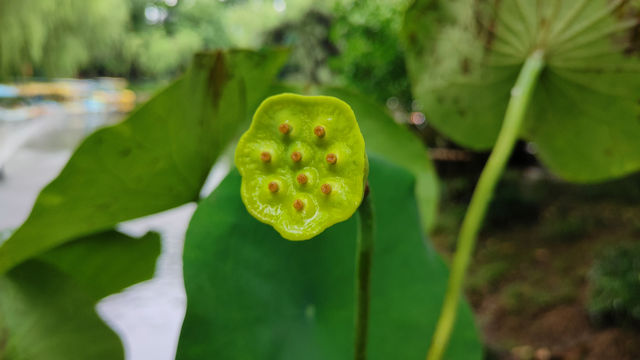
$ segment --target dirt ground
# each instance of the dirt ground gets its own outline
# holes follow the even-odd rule
[[[604,323],[595,319],[588,311],[589,293],[589,273],[595,258],[604,250],[615,245],[640,240],[640,175],[597,185],[578,185],[565,183],[546,174],[540,169],[509,171],[499,186],[478,242],[466,288],[467,297],[475,311],[477,323],[487,348],[487,359],[523,359],[609,360],[640,359],[640,327],[626,324]],[[467,177],[445,178],[440,216],[433,240],[444,256],[451,256],[455,246],[455,237],[473,187],[473,182]]]

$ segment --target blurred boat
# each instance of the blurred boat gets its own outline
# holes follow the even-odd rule
[[[43,114],[42,104],[55,102],[61,106],[68,115],[96,114],[105,113],[127,113],[135,107],[136,99],[136,94],[127,88],[127,81],[122,78],[100,78],[96,79],[57,79],[50,82],[41,82],[35,81],[18,84],[0,84],[0,99],[14,99],[10,107],[0,102],[0,121],[15,122],[27,120]]]
[[[17,97],[19,93],[19,89],[17,87],[9,85],[1,84],[0,85],[0,98],[10,98]]]

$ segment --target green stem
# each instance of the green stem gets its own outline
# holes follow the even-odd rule
[[[366,360],[367,337],[370,297],[370,279],[373,248],[374,217],[370,194],[366,194],[359,208],[359,216],[360,230],[358,236],[356,254],[356,270],[355,287],[356,305],[355,309],[356,313],[355,318],[355,354],[354,358],[357,360]]]
[[[543,53],[539,50],[531,54],[526,61],[511,92],[511,96],[502,126],[495,145],[478,181],[461,227],[457,243],[457,249],[453,259],[449,280],[444,302],[434,336],[426,360],[437,360],[441,359],[446,348],[454,325],[460,295],[464,284],[465,276],[475,244],[476,238],[495,187],[503,171],[517,139],[534,89],[544,64]]]

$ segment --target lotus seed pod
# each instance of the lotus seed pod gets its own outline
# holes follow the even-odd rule
[[[241,197],[249,213],[259,220],[274,227],[285,238],[291,240],[304,240],[312,238],[334,224],[346,220],[352,216],[362,201],[368,169],[368,165],[363,138],[352,110],[347,104],[337,98],[325,96],[304,96],[292,94],[281,94],[265,99],[254,115],[250,128],[241,138],[236,149],[235,163],[242,177]]]

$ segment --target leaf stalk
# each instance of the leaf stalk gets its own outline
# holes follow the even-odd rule
[[[370,280],[374,238],[374,213],[371,201],[371,195],[365,190],[365,195],[359,208],[359,230],[356,249],[356,267],[355,290],[356,301],[355,308],[355,347],[354,360],[366,360],[366,354],[370,300]]]
[[[501,129],[492,152],[480,176],[465,216],[458,236],[457,247],[453,260],[443,305],[426,360],[440,360],[446,350],[456,318],[459,300],[463,287],[466,274],[479,230],[492,197],[495,187],[505,168],[521,129],[534,89],[544,65],[544,53],[540,50],[536,50],[527,58],[513,88]]]

